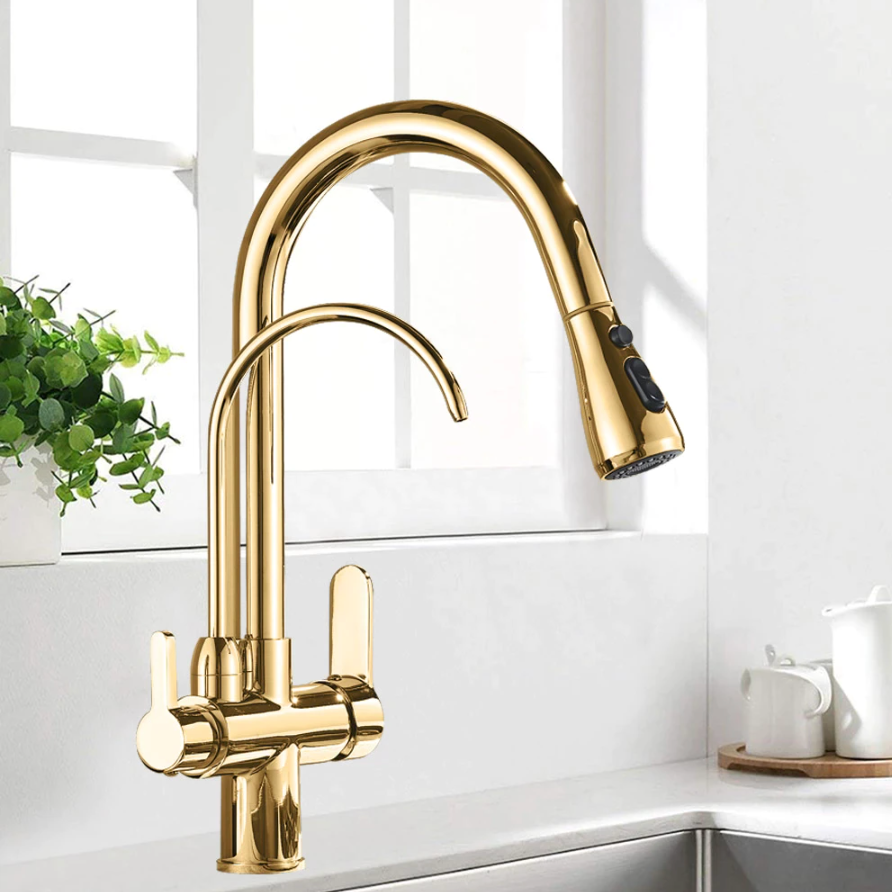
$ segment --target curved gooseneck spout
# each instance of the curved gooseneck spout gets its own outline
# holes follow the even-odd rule
[[[233,409],[237,399],[239,386],[245,375],[269,349],[289,335],[307,327],[326,322],[349,322],[367,325],[389,334],[410,348],[424,363],[439,386],[453,419],[457,422],[467,419],[467,407],[461,387],[439,352],[422,333],[398,317],[379,309],[357,304],[324,304],[307,307],[284,316],[264,328],[248,342],[231,363],[219,385],[211,411],[209,425],[208,476],[209,621],[210,637],[214,637],[227,618],[220,615],[223,602],[220,588],[222,580],[220,569],[226,545],[219,519],[219,501],[224,491],[224,481],[238,474],[238,469],[227,466],[233,459],[232,451],[225,448],[229,430],[236,422]]]
[[[313,208],[329,189],[359,167],[399,152],[418,151],[446,154],[470,163],[503,187],[527,221],[550,279],[573,357],[584,429],[594,466],[601,477],[613,479],[649,469],[683,452],[683,437],[660,390],[631,343],[631,333],[618,319],[581,212],[561,175],[533,145],[509,126],[471,108],[435,101],[404,101],[375,106],[347,117],[325,129],[296,152],[273,179],[253,213],[239,255],[234,294],[234,354],[238,353],[260,330],[282,316],[286,265],[296,240]],[[247,498],[247,633],[250,638],[265,640],[284,638],[284,589],[282,371],[281,345],[275,344],[257,360],[255,386],[251,392],[246,437]],[[223,539],[217,568],[221,597],[211,636],[241,637],[239,609],[239,427],[233,418],[222,446],[226,475],[216,509]],[[264,691],[262,674],[255,679],[255,690]]]

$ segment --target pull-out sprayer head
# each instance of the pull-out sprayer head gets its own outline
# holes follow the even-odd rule
[[[585,434],[594,465],[601,479],[612,480],[630,477],[659,466],[684,452],[684,440],[673,414],[647,366],[632,346],[632,332],[621,323],[612,302],[584,307],[563,317],[572,352]]]

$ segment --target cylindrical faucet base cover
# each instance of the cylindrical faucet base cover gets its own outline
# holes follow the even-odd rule
[[[258,874],[281,873],[302,868],[299,775],[299,747],[292,744],[261,770],[245,775],[231,775],[222,777],[221,804],[221,856],[217,863],[219,871],[242,874]]]

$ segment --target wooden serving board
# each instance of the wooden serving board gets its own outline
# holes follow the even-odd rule
[[[782,759],[747,755],[744,742],[721,746],[718,751],[718,763],[721,768],[778,775],[817,778],[867,778],[892,777],[892,760],[861,760],[847,759],[830,752],[821,757],[809,759]]]

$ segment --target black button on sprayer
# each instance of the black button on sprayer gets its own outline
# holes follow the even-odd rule
[[[612,343],[618,347],[623,348],[630,346],[633,340],[633,332],[629,327],[623,324],[619,324],[611,328],[608,334]]]
[[[644,361],[638,357],[631,357],[625,363],[625,370],[639,398],[647,410],[654,412],[661,412],[665,409],[666,403],[665,397],[657,384],[653,381],[648,368]]]

